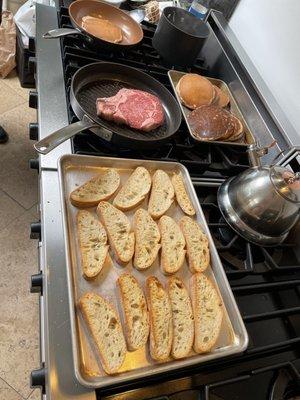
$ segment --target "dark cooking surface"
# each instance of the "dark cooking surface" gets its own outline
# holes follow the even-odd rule
[[[196,189],[222,262],[249,334],[249,348],[243,355],[210,364],[174,375],[170,374],[167,379],[174,381],[165,383],[166,377],[161,377],[161,382],[155,379],[121,388],[108,389],[105,393],[96,391],[97,399],[124,400],[160,399],[185,400],[291,400],[300,394],[300,260],[296,254],[296,248],[292,241],[276,248],[264,248],[250,244],[234,233],[222,219],[216,200],[217,185],[204,182],[204,178],[222,178],[235,175],[249,166],[245,150],[206,144],[196,145],[189,140],[186,127],[183,121],[177,138],[155,150],[135,151],[108,146],[94,135],[83,133],[76,135],[73,141],[74,153],[85,154],[179,161],[188,168],[192,178],[201,184]],[[159,57],[150,44],[153,33],[152,25],[144,24],[144,38],[142,46],[126,55],[121,53],[114,55],[110,53],[96,54],[85,48],[79,38],[62,38],[62,47],[67,91],[69,90],[71,78],[78,68],[89,63],[101,60],[118,62],[133,66],[149,73],[171,90],[167,75],[168,67],[162,65]],[[201,59],[193,69],[205,75],[210,75]],[[64,7],[61,16],[61,27],[69,27],[70,23]],[[70,123],[77,120],[69,106]],[[116,392],[122,392],[122,396],[112,395]],[[136,389],[131,392],[126,391],[130,389]],[[192,389],[184,392],[188,388]]]
[[[133,129],[125,125],[120,125],[112,121],[107,121],[96,116],[96,99],[100,97],[110,97],[116,95],[121,88],[136,89],[136,87],[130,86],[123,82],[119,82],[112,80],[99,80],[96,82],[87,84],[81,88],[77,95],[78,100],[82,106],[89,115],[93,116],[94,120],[106,128],[130,138],[139,139],[144,140],[148,133]],[[167,129],[166,120],[161,126],[151,131],[151,137],[158,138],[163,138]]]

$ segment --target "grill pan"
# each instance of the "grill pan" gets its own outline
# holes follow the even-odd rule
[[[63,128],[42,139],[34,145],[35,149],[42,154],[46,154],[63,142],[83,130],[88,129],[106,141],[122,147],[137,149],[142,149],[158,146],[167,141],[177,132],[181,122],[181,111],[177,102],[171,93],[158,81],[147,74],[140,71],[134,68],[119,64],[107,62],[100,62],[87,65],[78,70],[73,77],[71,85],[70,98],[71,105],[74,112],[80,121]],[[145,132],[133,129],[127,126],[119,125],[113,122],[104,120],[98,117],[96,113],[96,99],[99,97],[109,97],[114,95],[122,88],[140,89],[151,93],[157,96],[160,100],[164,110],[165,120],[163,125],[149,132]]]

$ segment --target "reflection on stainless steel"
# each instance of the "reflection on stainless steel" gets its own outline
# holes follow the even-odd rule
[[[287,236],[290,230],[299,219],[300,196],[299,173],[294,173],[282,167],[277,166],[269,167],[260,167],[257,155],[264,155],[268,148],[261,149],[254,147],[250,153],[250,158],[255,162],[256,166],[245,171],[222,184],[218,193],[218,203],[223,214],[228,223],[243,236],[253,242],[265,245],[275,245],[281,243]]]
[[[135,9],[129,12],[129,14],[136,22],[140,23],[144,20],[145,16],[145,10],[140,8],[139,9]]]

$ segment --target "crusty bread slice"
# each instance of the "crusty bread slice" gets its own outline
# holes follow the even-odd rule
[[[126,352],[126,344],[118,314],[113,306],[101,296],[94,293],[87,293],[80,298],[79,305],[89,329],[98,349],[104,371],[108,374],[116,374],[125,360]]]
[[[152,276],[146,280],[147,297],[149,310],[150,324],[150,352],[151,356],[154,360],[161,361],[165,360],[169,357],[171,350],[173,338],[172,315],[171,303],[167,292],[157,278]]]
[[[91,212],[84,210],[80,210],[77,214],[77,225],[79,244],[81,256],[81,263],[84,277],[91,279],[97,276],[103,268],[108,252],[107,237],[105,229],[100,222]]]
[[[70,193],[70,200],[73,205],[80,208],[85,208],[97,206],[100,201],[109,199],[116,191],[120,184],[120,177],[118,172],[114,169],[109,169],[104,173],[96,176],[91,179]]]
[[[185,238],[186,242],[187,253],[188,259],[189,267],[192,273],[198,272],[202,272],[209,266],[210,262],[210,254],[208,240],[206,234],[202,230],[198,223],[189,217],[186,216],[181,218],[179,224]]]
[[[186,250],[184,250],[185,246],[185,240],[183,235],[179,227],[175,221],[170,217],[165,215],[160,218],[159,223],[159,227],[161,235],[161,244],[162,248],[161,253],[161,269],[164,274],[172,274],[178,271],[184,263]]]
[[[120,276],[117,281],[121,296],[121,300],[125,322],[125,329],[128,349],[132,351],[136,350],[142,347],[146,344],[149,334],[149,322],[147,306],[144,294],[142,289],[136,278],[132,275],[125,273]]]
[[[172,183],[175,191],[176,199],[179,205],[185,214],[192,216],[195,215],[195,210],[187,192],[181,172],[178,173],[180,174],[174,174],[172,178]]]
[[[114,251],[116,257],[119,263],[124,264],[128,263],[132,259],[134,251],[134,244],[135,240],[133,231],[132,233],[130,223],[127,217],[123,212],[116,208],[108,202],[100,202],[97,208],[97,213],[101,221],[106,229],[109,239],[110,244]]]
[[[155,219],[160,218],[169,208],[173,202],[174,198],[174,189],[171,181],[167,173],[161,170],[157,170],[153,176],[151,193],[148,206],[148,210],[151,216]]]
[[[221,300],[214,285],[211,280],[201,273],[197,273],[192,276],[190,284],[191,295],[193,307],[195,331],[194,350],[198,353],[208,352],[215,344],[219,336],[223,317],[222,304]]]
[[[168,291],[171,302],[173,321],[173,331],[172,356],[176,359],[186,357],[190,352],[192,348],[194,340],[194,322],[192,306],[189,294],[182,280],[175,276],[170,278],[168,285]]]
[[[133,263],[135,268],[139,270],[143,270],[149,268],[154,262],[157,256],[158,252],[161,247],[159,243],[160,239],[160,233],[157,225],[150,215],[145,209],[139,209],[135,212],[134,219],[135,245],[135,250],[134,259]]]
[[[124,211],[129,210],[135,207],[143,201],[150,190],[151,186],[151,177],[149,173],[146,168],[142,167],[137,167],[130,176],[127,181],[118,193],[113,202],[114,206]]]

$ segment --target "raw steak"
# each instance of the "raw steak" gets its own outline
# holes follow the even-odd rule
[[[132,89],[126,89],[122,89],[114,96],[106,98],[98,98],[96,102],[97,114],[101,118],[121,124],[129,125],[132,128],[147,132],[152,130],[163,124],[164,120],[164,112],[160,101],[156,96],[144,91]]]

